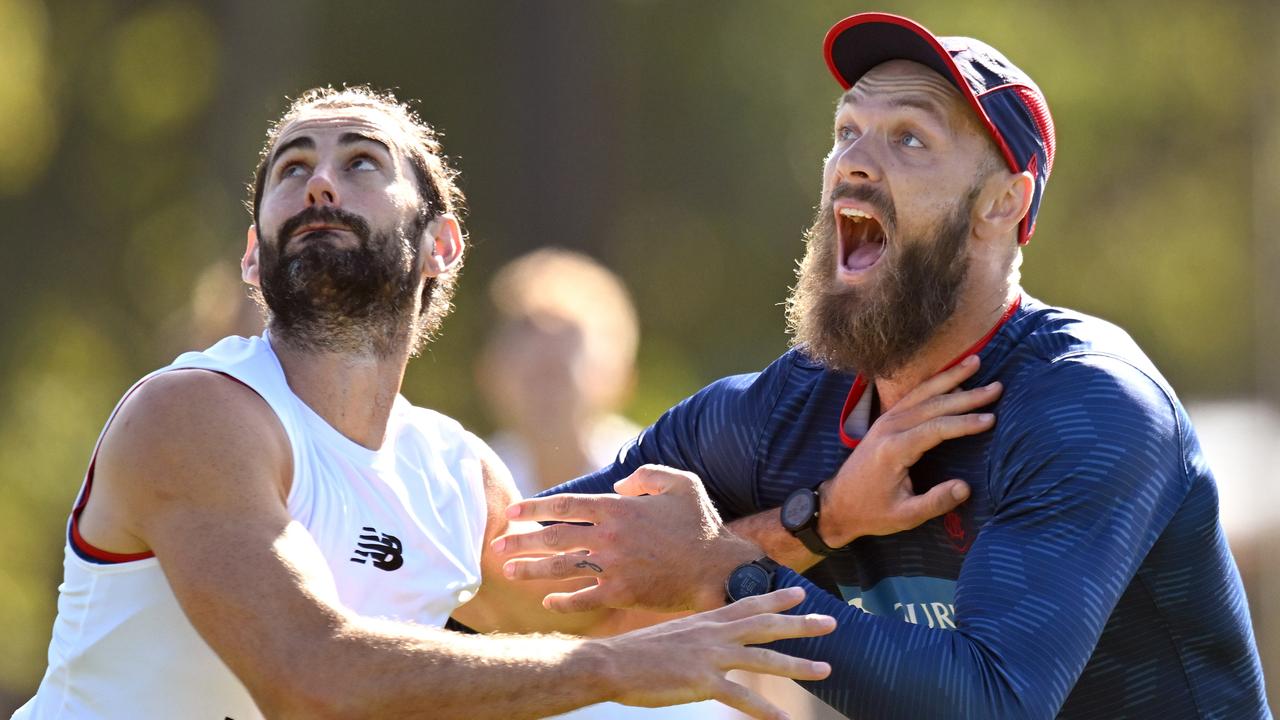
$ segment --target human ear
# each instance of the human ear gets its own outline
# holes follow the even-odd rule
[[[258,237],[255,225],[250,225],[246,234],[246,249],[241,261],[242,277],[244,282],[254,287],[260,287],[260,276],[258,242]]]
[[[427,277],[434,277],[445,273],[457,265],[463,256],[464,244],[459,222],[452,213],[444,213],[431,220],[424,234],[423,261],[423,274]]]
[[[1030,209],[1034,188],[1034,179],[1029,172],[1016,173],[1001,171],[996,173],[989,180],[974,208],[973,228],[976,236],[983,239],[1001,237],[1011,234],[1016,235],[1019,225]]]

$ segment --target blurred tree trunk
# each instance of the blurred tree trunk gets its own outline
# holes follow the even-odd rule
[[[559,245],[588,250],[608,244],[602,235],[610,229],[610,219],[619,209],[616,160],[623,141],[617,136],[620,85],[614,62],[619,50],[607,46],[618,34],[613,26],[619,9],[605,3],[518,2],[507,5],[506,18],[496,30],[505,35],[507,50],[499,61],[507,67],[508,85],[501,91],[508,101],[495,104],[506,117],[497,141],[509,144],[508,193],[504,198],[504,212],[514,212],[524,232],[508,238],[515,247],[504,247],[503,258],[543,245]]]

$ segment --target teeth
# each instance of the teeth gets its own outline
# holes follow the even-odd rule
[[[869,214],[853,208],[842,208],[839,212],[840,215],[844,217],[849,218],[855,223],[859,223],[863,220],[872,218]]]

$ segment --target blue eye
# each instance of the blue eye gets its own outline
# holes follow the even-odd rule
[[[367,156],[358,156],[352,160],[349,166],[350,169],[363,171],[374,170],[378,170],[378,164],[371,158]]]
[[[856,139],[857,135],[855,131],[850,126],[842,126],[836,129],[836,136],[837,140],[845,142]]]
[[[283,166],[279,173],[280,178],[285,178],[297,176],[305,170],[304,164],[295,161],[287,163]]]
[[[924,148],[924,143],[911,133],[905,133],[902,137],[900,142],[905,146],[915,148]]]

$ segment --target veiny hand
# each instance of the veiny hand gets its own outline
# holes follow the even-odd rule
[[[811,637],[827,634],[836,628],[835,618],[823,615],[802,616],[773,614],[796,605],[805,597],[801,588],[788,588],[764,595],[747,598],[724,607],[594,642],[607,659],[601,668],[616,701],[632,706],[655,707],[714,699],[758,719],[784,719],[787,714],[751,690],[724,677],[733,668],[799,680],[821,680],[830,673],[830,665],[785,655],[765,648],[747,647],[787,638]]]
[[[835,476],[820,486],[821,506],[818,532],[831,547],[841,547],[863,535],[888,535],[915,527],[953,509],[969,497],[969,488],[962,479],[944,481],[921,495],[914,494],[908,471],[924,453],[944,441],[989,430],[996,420],[991,413],[975,414],[971,411],[994,402],[1003,390],[999,381],[972,390],[951,392],[979,368],[978,356],[972,356],[919,385],[875,421]]]
[[[553,593],[544,598],[544,607],[561,612],[587,611],[603,607],[638,608],[662,612],[700,610],[722,606],[724,598],[724,582],[734,567],[765,555],[758,547],[728,531],[695,474],[648,464],[614,486],[618,494],[565,494],[521,501],[508,508],[509,517],[524,520],[592,523],[588,525],[553,524],[531,533],[503,535],[492,542],[493,552],[513,558],[504,565],[506,576],[519,580],[593,577],[597,584],[573,592]],[[516,557],[534,554],[542,558]]]

